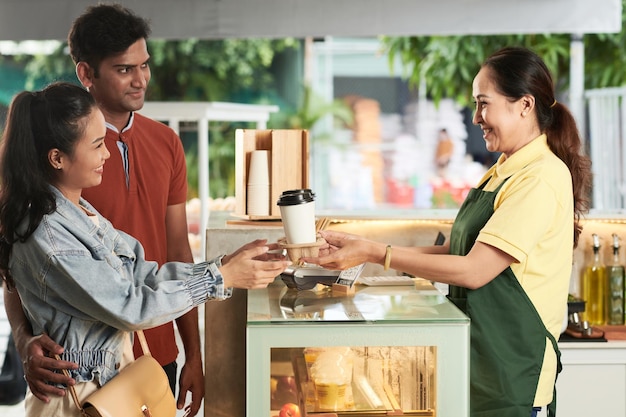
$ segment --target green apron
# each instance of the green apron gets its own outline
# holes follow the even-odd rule
[[[558,368],[557,373],[561,370],[560,354],[556,340],[547,330],[535,308],[509,267],[487,284],[475,290],[450,285],[448,298],[453,302],[471,319],[470,335],[470,417],[527,417],[531,415],[546,345],[546,337],[551,341],[557,355]],[[452,227],[450,242],[450,254],[465,256],[470,251],[480,231],[492,216],[495,197],[506,180],[494,192],[483,191],[486,181],[478,188],[472,189],[461,207]],[[552,402],[548,407],[548,417],[556,416],[556,391]]]

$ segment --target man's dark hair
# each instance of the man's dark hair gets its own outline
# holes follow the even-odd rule
[[[101,4],[88,7],[85,12],[74,21],[68,35],[68,43],[71,56],[75,64],[85,62],[92,68],[97,76],[100,63],[106,58],[123,52],[140,39],[148,39],[151,31],[148,21],[126,8],[118,4]]]

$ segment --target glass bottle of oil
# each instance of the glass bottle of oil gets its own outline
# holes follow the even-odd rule
[[[605,303],[607,282],[605,265],[603,264],[600,249],[600,240],[598,234],[592,234],[593,242],[592,246],[593,252],[593,258],[586,268],[584,268],[582,279],[582,292],[583,298],[586,302],[583,317],[590,325],[602,325],[606,324],[606,318]]]
[[[608,284],[606,301],[607,315],[607,324],[612,325],[624,325],[624,284],[625,270],[620,261],[619,254],[620,244],[618,235],[614,233],[612,236],[613,240],[613,258],[611,264],[607,266],[607,274]]]

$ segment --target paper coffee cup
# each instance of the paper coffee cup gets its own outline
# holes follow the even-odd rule
[[[247,201],[247,215],[266,216],[270,215],[270,186],[267,184],[249,184],[247,187],[247,193],[246,197]]]
[[[269,166],[269,162],[270,152],[266,150],[255,150],[251,152],[248,173],[248,178],[247,185],[270,185]]]
[[[285,236],[288,244],[304,244],[316,242],[315,217],[315,208],[314,193],[309,189],[298,189],[296,190],[289,190],[282,193],[277,202],[280,210],[283,227],[285,232]]]

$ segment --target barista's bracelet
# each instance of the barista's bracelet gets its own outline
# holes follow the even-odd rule
[[[391,259],[392,247],[391,245],[387,245],[386,250],[384,264],[384,270],[387,271],[390,267]]]

